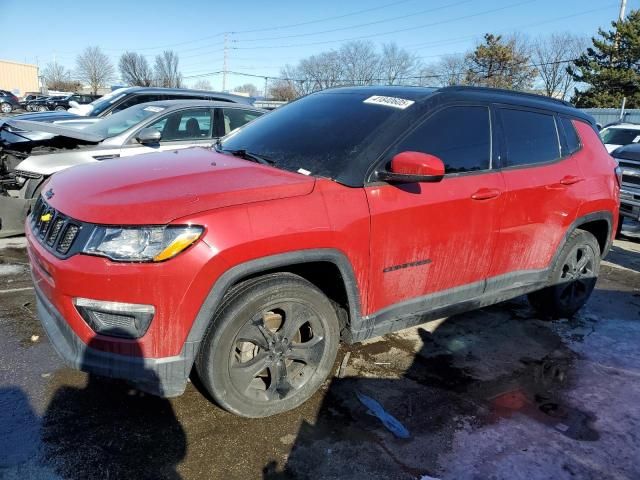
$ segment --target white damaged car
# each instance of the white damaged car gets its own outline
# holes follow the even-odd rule
[[[47,178],[58,171],[81,164],[166,150],[172,150],[196,146],[211,147],[221,137],[262,115],[268,111],[248,105],[200,100],[166,100],[135,105],[81,129],[48,123],[9,119],[5,122],[17,132],[40,132],[48,134],[46,139],[39,139],[38,146],[27,152],[22,152],[25,158],[16,165],[15,169],[3,178],[0,194],[0,238],[20,234],[24,232],[24,220],[34,202],[38,197]]]

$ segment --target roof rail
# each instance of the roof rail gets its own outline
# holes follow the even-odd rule
[[[576,108],[569,102],[563,100],[538,94],[513,90],[486,87],[474,86],[457,85],[453,86],[444,87],[441,89],[446,91],[467,90],[477,91],[491,93],[501,93],[511,95],[524,96],[544,101],[551,101],[569,107]]]

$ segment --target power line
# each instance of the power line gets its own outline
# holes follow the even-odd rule
[[[459,16],[445,20],[417,26],[405,28],[384,32],[332,40],[297,44],[269,46],[241,47],[232,47],[233,49],[238,50],[261,49],[275,49],[321,45],[370,38],[393,34],[403,32],[411,31],[458,21],[464,19],[472,18],[504,10],[525,4],[534,2],[538,0],[525,0],[504,6],[464,16]]]
[[[358,28],[385,23],[437,11],[471,2],[473,0],[463,0],[436,7],[418,11],[403,15],[365,23],[330,29],[321,31],[295,34],[280,36],[258,38],[256,39],[249,39],[235,40],[238,42],[244,43],[283,39],[304,37],[330,33]]]

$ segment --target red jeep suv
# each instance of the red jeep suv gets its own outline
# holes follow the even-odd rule
[[[332,370],[339,342],[357,342],[420,323],[528,294],[532,305],[547,317],[568,317],[587,302],[617,226],[620,187],[615,162],[607,153],[590,117],[563,102],[532,95],[480,88],[357,87],[332,89],[309,95],[273,112],[228,135],[212,150],[196,148],[148,155],[135,162],[115,160],[69,169],[51,177],[27,222],[28,249],[37,296],[38,314],[56,351],[72,366],[88,372],[130,380],[142,390],[167,397],[182,394],[193,366],[212,398],[227,410],[246,417],[268,416],[294,408],[310,397]]]

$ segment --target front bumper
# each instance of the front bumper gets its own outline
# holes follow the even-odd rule
[[[173,397],[181,395],[185,390],[187,381],[195,356],[197,344],[187,342],[179,355],[165,358],[148,358],[128,356],[97,350],[86,344],[76,335],[56,308],[46,297],[40,288],[34,275],[38,316],[54,348],[67,365],[73,368],[93,374],[127,380],[137,388],[148,393],[163,397]]]

